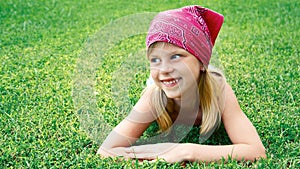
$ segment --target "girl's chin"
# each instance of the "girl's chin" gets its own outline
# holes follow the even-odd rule
[[[181,94],[179,93],[173,93],[172,91],[172,93],[164,90],[165,94],[166,94],[167,98],[174,99],[180,99],[181,98]]]

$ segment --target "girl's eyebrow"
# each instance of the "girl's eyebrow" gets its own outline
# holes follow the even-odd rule
[[[183,54],[183,55],[188,53],[183,49],[177,49],[169,53],[170,56],[172,56],[176,54]]]
[[[187,54],[187,52],[183,49],[176,49],[170,52],[164,52],[164,54],[168,56],[172,56],[176,54]],[[152,57],[159,57],[162,55],[156,54],[156,52],[151,52],[155,54],[151,54],[150,53],[149,58]]]
[[[160,56],[158,55],[154,55],[156,54],[152,55],[154,54],[150,54],[148,58],[156,58]]]

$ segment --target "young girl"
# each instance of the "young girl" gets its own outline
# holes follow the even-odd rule
[[[227,159],[232,158],[239,160],[254,160],[258,158],[266,156],[264,147],[253,125],[241,110],[236,97],[232,89],[221,72],[213,69],[209,65],[212,49],[223,22],[223,16],[209,9],[198,6],[189,6],[178,9],[171,10],[160,13],[152,20],[146,40],[147,50],[147,56],[150,63],[150,73],[153,80],[154,84],[147,86],[141,97],[127,117],[112,130],[97,152],[103,157],[107,157],[122,156],[126,158],[132,158],[152,160],[157,159],[163,159],[168,162],[195,161],[215,161],[223,158]],[[189,126],[200,126],[200,135],[209,136],[214,130],[222,122],[233,145],[204,145],[193,143],[177,143],[177,141],[162,143],[139,145],[133,145],[140,137],[149,126],[155,119],[159,126],[162,133],[171,133],[173,127],[177,124]]]

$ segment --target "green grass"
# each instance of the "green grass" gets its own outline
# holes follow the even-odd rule
[[[73,102],[72,91],[76,85],[74,81],[77,71],[77,59],[81,57],[88,41],[92,37],[104,26],[121,17],[142,12],[156,12],[192,4],[198,4],[212,9],[221,13],[225,16],[225,22],[215,47],[214,57],[217,57],[224,70],[228,81],[235,91],[242,108],[257,129],[267,150],[267,159],[251,163],[233,161],[207,164],[201,163],[189,163],[185,166],[192,168],[296,168],[300,167],[299,152],[300,75],[299,41],[300,19],[300,4],[297,0],[223,1],[142,1],[129,2],[125,1],[111,2],[91,0],[85,1],[47,1],[7,0],[0,2],[0,125],[1,132],[0,139],[0,168],[132,168],[179,168],[182,164],[169,164],[162,162],[138,164],[134,161],[119,161],[115,159],[101,159],[95,154],[99,146],[91,131],[80,123],[82,117],[78,114]],[[144,47],[144,35],[138,35],[123,40],[113,45],[111,49],[106,52],[95,72],[95,90],[99,93],[96,98],[97,108],[104,116],[104,120],[114,126],[124,116],[119,114],[118,102],[114,102],[111,88],[114,84],[114,73],[126,60],[128,56],[134,54]],[[136,102],[149,72],[142,67],[133,77],[129,83],[129,100],[132,105]],[[227,143],[229,138],[223,139],[222,128],[206,143],[213,144]],[[99,122],[96,118],[88,127],[92,127]]]

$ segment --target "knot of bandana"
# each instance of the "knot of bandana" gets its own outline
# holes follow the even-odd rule
[[[148,33],[146,40],[146,45],[148,49],[150,45],[156,42],[167,42],[182,48],[186,50],[192,54],[202,62],[206,66],[208,66],[211,57],[212,49],[224,19],[222,15],[215,12],[209,9],[198,6],[188,6],[178,9],[170,10],[159,13],[152,21],[149,28]]]

